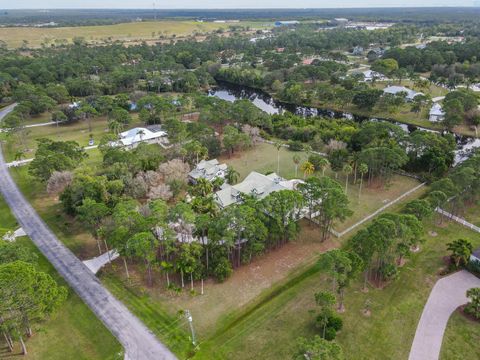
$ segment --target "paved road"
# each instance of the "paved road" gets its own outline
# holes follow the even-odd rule
[[[434,286],[425,306],[419,322],[409,356],[409,360],[437,360],[439,357],[444,333],[449,319],[452,313],[460,306],[468,302],[465,294],[467,290],[474,287],[480,287],[480,279],[466,271],[460,271],[439,280]]]
[[[18,189],[8,171],[1,150],[0,152],[0,191],[11,209],[18,222],[39,249],[53,265],[61,275],[119,341],[124,347],[126,354],[126,358],[133,360],[144,360],[176,359],[174,355],[151,333],[141,321],[137,318],[119,301],[107,290],[103,286],[95,276],[74,254],[63,245],[43,221]],[[0,121],[13,108],[9,107],[0,111]],[[95,329],[90,330],[95,334]]]

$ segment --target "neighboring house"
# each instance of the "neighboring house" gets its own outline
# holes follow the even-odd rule
[[[364,51],[364,48],[360,46],[355,46],[352,51],[352,54],[355,55],[363,55]]]
[[[445,118],[445,113],[442,108],[441,104],[437,103],[434,103],[429,113],[429,120],[432,122],[440,122],[444,120]]]
[[[302,60],[302,64],[305,65],[311,65],[312,63],[315,59],[311,58],[307,58],[307,59]]]
[[[470,261],[475,262],[476,262],[480,263],[480,248],[477,248],[477,249],[473,251],[470,257]]]
[[[198,179],[203,178],[209,181],[213,181],[217,178],[221,178],[224,179],[226,175],[227,169],[228,168],[227,164],[220,164],[216,158],[211,160],[204,160],[200,161],[197,165],[188,175],[189,179],[192,183],[197,183]]]
[[[370,82],[374,80],[383,81],[388,80],[386,76],[378,72],[371,70],[367,70],[360,73],[362,73],[363,74],[365,83],[366,82]]]
[[[242,182],[235,185],[231,185],[225,184],[223,188],[215,193],[214,199],[221,208],[224,208],[230,205],[241,202],[243,198],[243,195],[252,195],[259,199],[262,199],[271,193],[276,191],[287,190],[295,190],[298,184],[304,182],[301,180],[287,180],[274,173],[268,175],[264,175],[257,172],[251,172]]]
[[[274,23],[276,27],[285,26],[290,26],[299,24],[299,21],[294,20],[290,20],[288,21],[277,21]]]
[[[141,142],[152,143],[161,143],[166,142],[167,133],[159,128],[159,127],[151,129],[138,127],[139,128],[134,128],[119,134],[119,140],[113,143],[113,145],[134,148]]]
[[[423,95],[423,93],[414,91],[403,86],[389,86],[383,89],[384,93],[389,94],[396,95],[403,92],[407,94],[406,96],[406,100],[409,101],[413,101],[413,100],[416,96]]]
[[[81,104],[79,103],[81,102],[74,102],[70,104],[69,103],[68,108],[73,109],[75,110],[79,108]]]

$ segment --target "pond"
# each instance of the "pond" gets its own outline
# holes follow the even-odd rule
[[[388,121],[394,123],[399,126],[405,131],[409,133],[418,130],[437,132],[437,131],[413,125],[409,125],[387,119],[362,116],[346,112],[297,105],[282,102],[274,99],[267,93],[260,90],[228,83],[219,82],[217,87],[209,91],[209,96],[214,96],[227,101],[232,102],[236,100],[245,99],[250,100],[255,106],[269,114],[280,114],[286,111],[302,116],[317,116],[335,119],[347,119],[359,122],[368,121]],[[472,137],[459,135],[455,134],[457,149],[455,153],[455,165],[467,159],[473,149],[480,148],[480,139]]]

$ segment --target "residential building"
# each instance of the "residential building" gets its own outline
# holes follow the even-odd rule
[[[352,51],[353,56],[354,55],[358,55],[357,56],[363,55],[364,51],[364,48],[361,46],[355,46]]]
[[[362,73],[363,74],[365,83],[366,82],[370,82],[374,80],[383,81],[388,80],[388,79],[385,75],[375,71],[371,70],[367,70],[360,73]]]
[[[385,94],[389,94],[396,95],[400,93],[406,93],[406,100],[409,101],[413,101],[413,100],[416,96],[423,95],[423,93],[414,91],[403,86],[389,86],[383,89],[383,90]]]
[[[203,160],[199,162],[196,166],[188,175],[189,179],[192,183],[197,183],[198,179],[203,178],[209,181],[213,181],[217,178],[225,179],[226,173],[228,168],[227,164],[220,164],[216,158],[211,160]]]
[[[444,120],[445,118],[445,112],[444,112],[440,103],[434,103],[429,113],[429,120],[432,122],[440,122]]]
[[[299,24],[299,21],[293,20],[289,20],[287,21],[277,21],[274,23],[276,27],[285,26],[291,26]]]
[[[164,143],[168,142],[167,138],[167,133],[161,129],[161,127],[150,128],[152,129],[139,127],[138,128],[134,128],[119,134],[119,140],[111,144],[117,146],[121,146],[131,148],[135,148],[138,144],[142,142],[151,143]]]
[[[274,173],[268,175],[264,175],[257,172],[253,171],[240,183],[233,185],[225,184],[222,189],[215,193],[214,198],[218,205],[223,208],[233,204],[242,202],[243,198],[243,195],[250,195],[255,197],[261,199],[273,192],[284,190],[292,190],[296,189],[297,185],[304,181],[295,179],[291,180],[287,180]]]

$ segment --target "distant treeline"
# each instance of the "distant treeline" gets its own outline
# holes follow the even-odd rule
[[[373,8],[351,9],[222,9],[193,9],[108,9],[36,10],[6,10],[0,11],[0,25],[35,24],[54,22],[61,26],[96,25],[111,24],[131,21],[139,18],[143,20],[164,19],[202,19],[206,20],[225,19],[279,20],[292,19],[306,20],[315,18],[330,19],[337,17],[344,17],[354,20],[383,21],[393,21],[398,22],[432,24],[444,22],[454,22],[477,21],[480,16],[480,7],[470,8],[466,7],[452,8]]]

